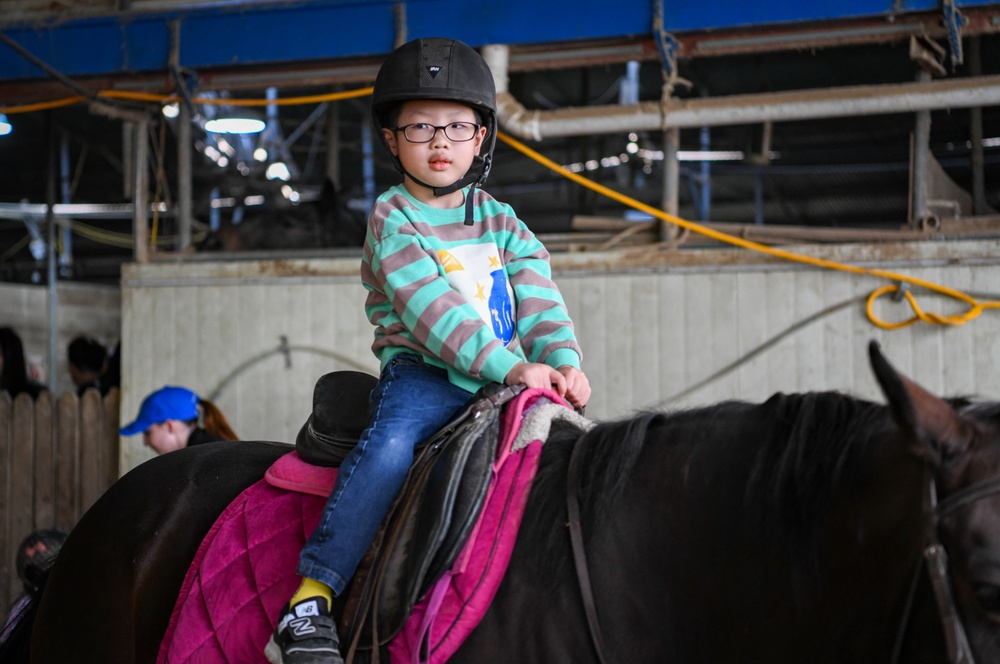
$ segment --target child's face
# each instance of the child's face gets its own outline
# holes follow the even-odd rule
[[[461,179],[468,171],[480,150],[487,131],[485,127],[480,127],[471,140],[460,142],[450,140],[442,129],[437,130],[429,142],[413,143],[405,139],[404,132],[391,129],[382,129],[391,151],[400,161],[407,173],[427,184],[436,187],[445,187]],[[476,115],[470,107],[456,102],[432,100],[407,101],[401,106],[396,125],[402,127],[419,123],[440,127],[456,123],[477,123]],[[420,201],[440,207],[458,207],[464,200],[461,191],[452,194],[436,198],[430,190],[414,183],[407,177],[403,182],[409,192]]]

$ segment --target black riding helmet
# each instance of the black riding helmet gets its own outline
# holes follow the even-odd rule
[[[56,557],[67,537],[66,533],[57,529],[42,529],[32,533],[23,540],[18,548],[16,556],[16,567],[18,576],[22,582],[25,594],[36,594],[41,588],[42,581],[55,561]]]
[[[491,167],[497,128],[495,83],[488,65],[478,52],[460,41],[442,38],[425,38],[411,41],[393,51],[383,63],[377,75],[372,96],[372,116],[377,133],[398,171],[408,175],[397,157],[391,153],[382,131],[393,118],[386,117],[394,107],[408,100],[445,100],[467,104],[476,110],[487,130],[483,146],[467,174],[453,185],[441,188],[432,187],[410,176],[415,182],[432,190],[435,196],[441,196],[470,185],[481,186],[486,180]]]

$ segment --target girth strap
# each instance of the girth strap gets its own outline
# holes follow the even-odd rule
[[[601,664],[606,664],[604,643],[598,619],[584,545],[580,516],[578,493],[579,477],[579,459],[582,446],[577,439],[571,456],[567,477],[567,495],[568,523],[574,562],[591,638],[597,654],[598,660]]]

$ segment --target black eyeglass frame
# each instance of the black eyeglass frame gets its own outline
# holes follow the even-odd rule
[[[403,133],[405,139],[410,143],[419,144],[428,143],[434,140],[439,130],[443,132],[447,140],[457,143],[467,142],[473,140],[480,129],[483,125],[479,123],[461,122],[453,122],[443,126],[430,125],[429,123],[419,122],[401,126],[394,127],[394,131]],[[434,129],[434,133],[426,140],[418,141],[410,138],[406,130],[417,125],[423,125]],[[454,125],[470,125],[474,127],[472,135],[468,138],[464,139],[456,139],[451,137],[448,132],[447,128]]]

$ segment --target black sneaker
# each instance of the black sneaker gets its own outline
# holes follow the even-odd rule
[[[271,664],[344,664],[339,651],[339,639],[334,618],[330,615],[326,598],[311,598],[302,601],[291,607],[286,605],[280,615],[278,624],[265,649],[265,655]]]

